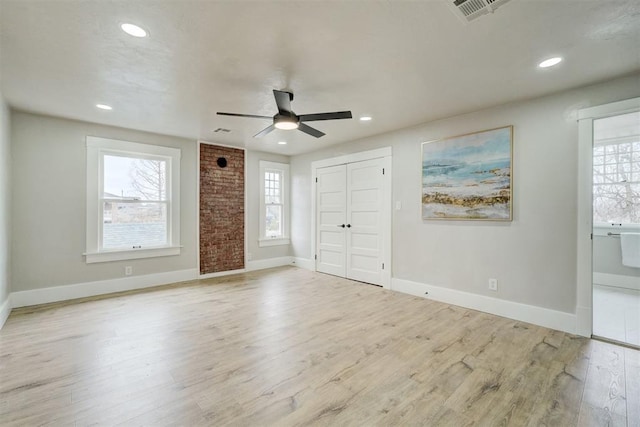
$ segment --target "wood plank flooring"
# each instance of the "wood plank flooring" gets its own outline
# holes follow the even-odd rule
[[[546,426],[640,426],[640,352],[474,311],[292,267],[286,267],[103,297],[15,310],[0,333],[0,424],[4,426],[56,425],[272,425],[295,426],[311,425]]]

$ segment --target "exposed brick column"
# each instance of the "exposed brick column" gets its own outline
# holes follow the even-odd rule
[[[204,274],[244,268],[244,229],[245,225],[244,208],[244,150],[230,148],[207,144],[200,144],[200,218],[199,222],[200,234],[200,273]],[[225,158],[227,163],[226,167],[219,166],[217,162],[219,158]]]

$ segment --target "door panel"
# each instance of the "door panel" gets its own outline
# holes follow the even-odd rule
[[[346,165],[340,165],[317,170],[317,184],[316,188],[317,200],[317,215],[316,219],[317,227],[317,254],[316,267],[317,271],[344,277],[346,276],[346,266],[345,229],[341,225],[346,224],[346,192],[345,188],[346,178]]]
[[[346,237],[346,277],[352,279],[374,284],[382,285],[382,261],[381,240],[382,236],[381,223],[381,218],[383,206],[383,175],[382,171],[383,163],[382,159],[371,160],[347,164],[347,211],[346,216],[347,222],[351,227],[347,228]]]

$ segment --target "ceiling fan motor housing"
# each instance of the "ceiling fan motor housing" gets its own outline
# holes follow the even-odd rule
[[[274,124],[276,128],[281,129],[289,130],[298,128],[299,124],[299,117],[292,112],[288,114],[286,113],[279,113],[274,116]]]

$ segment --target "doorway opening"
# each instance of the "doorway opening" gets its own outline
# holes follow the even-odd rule
[[[593,119],[592,172],[593,198],[592,234],[593,335],[608,340],[640,347],[640,112],[636,111]]]

